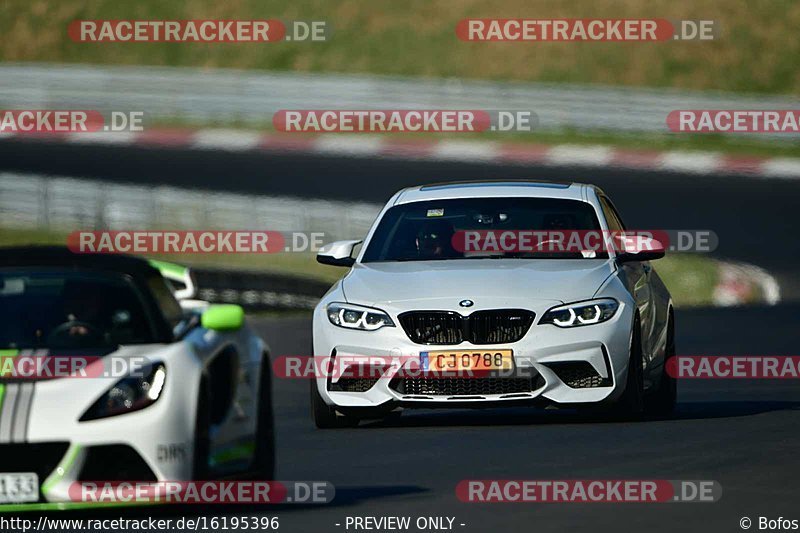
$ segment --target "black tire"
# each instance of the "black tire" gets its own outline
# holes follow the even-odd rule
[[[613,412],[614,414],[626,419],[634,419],[640,417],[644,410],[644,394],[643,363],[640,328],[639,321],[637,316],[633,328],[629,350],[630,356],[625,389],[623,393],[614,405]]]
[[[343,416],[337,413],[335,409],[325,403],[318,391],[316,380],[312,379],[310,383],[312,417],[315,425],[319,429],[330,429],[351,427],[355,427],[358,423],[358,419],[348,416]]]
[[[192,477],[193,480],[201,481],[210,479],[211,470],[209,465],[210,449],[210,428],[211,422],[210,401],[208,389],[205,381],[202,381],[199,387],[195,425]]]
[[[658,387],[646,400],[646,409],[649,414],[664,416],[673,412],[676,404],[677,396],[677,380],[668,374],[667,369],[668,362],[674,358],[676,353],[675,346],[675,333],[674,318],[670,312],[667,334],[667,340],[665,350],[664,362]]]
[[[271,363],[269,355],[265,353],[262,360],[259,384],[258,414],[255,451],[253,462],[253,470],[255,475],[264,480],[273,480],[275,475],[275,431],[272,398],[272,382]]]

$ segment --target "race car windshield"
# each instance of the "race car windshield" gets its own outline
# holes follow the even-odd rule
[[[6,271],[0,273],[0,349],[33,349],[100,350],[124,344],[135,344],[157,342],[144,306],[136,291],[122,275],[50,271],[35,272]]]
[[[574,235],[582,236],[588,231],[597,231],[600,227],[594,208],[589,204],[575,199],[515,198],[476,198],[440,200],[410,203],[393,207],[386,212],[367,246],[362,262],[513,258],[524,259],[608,259],[608,253],[602,246],[584,250],[579,242],[577,246],[567,246],[564,239]]]

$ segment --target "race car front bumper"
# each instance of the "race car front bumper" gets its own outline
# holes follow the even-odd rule
[[[81,417],[100,397],[120,380],[120,375],[81,378],[67,377],[34,381],[5,382],[3,386],[2,413],[0,417],[0,473],[36,473],[40,495],[39,502],[60,502],[83,503],[75,500],[74,484],[84,481],[138,481],[187,480],[191,477],[192,466],[196,388],[185,381],[185,376],[193,374],[185,358],[172,357],[171,352],[181,348],[161,349],[159,360],[167,364],[166,380],[161,397],[154,403],[138,411],[92,420],[81,421]],[[163,346],[149,346],[136,346],[137,353],[156,351]],[[123,350],[116,354],[119,361],[128,354]]]
[[[385,372],[370,380],[361,379],[348,381],[349,377],[336,375],[319,376],[315,379],[318,390],[325,403],[344,409],[402,406],[406,407],[485,406],[524,401],[534,401],[567,406],[613,401],[622,393],[627,374],[633,314],[631,305],[621,303],[615,315],[606,322],[583,327],[563,328],[535,322],[521,340],[508,344],[474,345],[469,344],[425,346],[413,343],[401,327],[385,327],[375,331],[349,330],[330,324],[321,306],[315,311],[314,348],[316,358],[330,358],[335,369],[337,359],[367,360],[371,357],[381,362],[394,362]],[[397,370],[417,366],[422,352],[433,351],[490,352],[509,349],[513,351],[515,373],[509,376],[442,379]]]

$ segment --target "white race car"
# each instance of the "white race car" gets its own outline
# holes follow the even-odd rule
[[[270,367],[267,344],[247,325],[241,306],[213,305],[190,299],[194,289],[188,269],[126,256],[73,253],[62,247],[0,248],[0,412],[0,504],[0,510],[69,508],[76,505],[69,487],[80,481],[189,481],[244,476],[272,480],[274,471],[274,450]],[[69,359],[82,362],[79,372],[65,372],[52,363]]]
[[[649,261],[664,256],[663,244],[651,238],[649,247],[580,249],[553,248],[549,241],[539,241],[547,250],[494,249],[473,252],[457,245],[459,235],[522,232],[596,234],[626,237],[622,219],[601,189],[590,185],[528,182],[469,182],[412,187],[396,193],[383,208],[356,258],[352,252],[361,241],[340,241],[322,248],[316,259],[324,264],[352,267],[348,274],[322,298],[313,315],[313,354],[324,362],[311,387],[312,413],[318,428],[344,427],[364,418],[378,418],[401,408],[512,405],[519,402],[573,407],[604,406],[630,414],[671,411],[675,403],[676,382],[665,370],[665,361],[675,354],[672,298]]]

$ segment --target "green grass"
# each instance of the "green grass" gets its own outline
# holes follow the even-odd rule
[[[688,151],[717,152],[728,155],[740,157],[752,156],[757,157],[800,157],[800,142],[796,141],[770,139],[766,140],[755,137],[740,137],[715,134],[704,135],[700,134],[651,134],[639,132],[630,134],[607,131],[580,132],[569,131],[541,132],[529,134],[517,134],[507,138],[511,141],[526,141],[544,144],[554,144],[603,145],[626,149],[645,151]],[[502,137],[498,132],[495,137]]]
[[[652,263],[654,268],[662,279],[672,296],[676,307],[680,308],[711,305],[714,288],[719,280],[719,264],[705,256],[694,254],[669,254],[663,258]]]
[[[7,61],[32,61],[138,65],[192,66],[307,72],[334,72],[477,79],[537,81],[709,89],[749,93],[799,94],[800,39],[796,39],[796,29],[800,24],[800,3],[789,0],[752,1],[744,0],[599,0],[505,0],[501,3],[491,0],[407,0],[403,2],[377,2],[370,0],[237,0],[205,0],[121,2],[117,0],[6,0],[0,4],[0,59]],[[459,20],[470,17],[585,18],[625,18],[714,19],[721,34],[713,41],[675,41],[646,43],[584,42],[469,43],[458,40],[454,29]],[[332,39],[323,43],[293,42],[225,44],[170,43],[74,43],[67,37],[67,23],[79,19],[205,19],[237,19],[326,20],[332,29]]]
[[[316,262],[313,254],[303,253],[276,253],[278,254],[180,255],[169,254],[149,255],[148,257],[170,261],[189,266],[199,267],[224,268],[289,274],[333,283],[346,273],[347,269],[322,265]],[[670,291],[677,307],[687,307],[708,305],[712,304],[712,294],[719,277],[719,264],[708,257],[694,254],[670,254],[654,263],[655,268]],[[31,244],[62,244],[66,242],[66,234],[35,230],[13,230],[0,228],[0,246]]]

